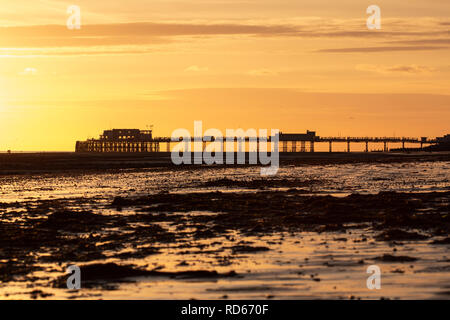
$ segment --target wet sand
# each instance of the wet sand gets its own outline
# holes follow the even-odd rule
[[[325,298],[340,299],[450,299],[450,293],[450,182],[450,162],[416,161],[399,165],[393,163],[333,165],[312,167],[308,165],[282,167],[279,176],[263,180],[250,169],[229,169],[223,172],[213,168],[169,172],[173,177],[182,174],[175,182],[158,169],[140,172],[128,171],[105,174],[53,174],[34,177],[5,175],[0,180],[3,184],[0,203],[0,298],[67,299],[129,298],[144,299],[321,299]],[[66,267],[72,264],[80,266],[82,273],[82,290],[66,289]],[[368,265],[378,265],[382,272],[382,290],[369,290],[366,286]],[[82,179],[88,179],[85,196],[77,196],[77,189],[85,187]],[[184,175],[197,177],[185,186],[179,186],[179,181],[187,181]],[[345,171],[356,179],[349,181],[337,174]],[[23,197],[23,188],[30,188],[28,200]],[[70,190],[72,196],[59,194],[60,189]],[[123,189],[113,189],[115,182]]]
[[[172,164],[170,153],[164,152],[146,154],[132,153],[128,154],[120,153],[75,153],[71,152],[61,153],[14,153],[10,154],[0,153],[0,175],[57,172],[64,172],[76,170],[83,171],[94,171],[99,170],[156,168],[178,168],[187,166],[176,166]],[[307,153],[280,153],[280,165],[319,165],[353,163],[388,163],[403,162],[426,161],[450,161],[450,152],[423,152],[401,153],[362,152],[342,153],[338,152],[332,153],[323,152]],[[187,165],[191,169],[197,169],[197,166]],[[246,153],[246,159],[250,158]]]

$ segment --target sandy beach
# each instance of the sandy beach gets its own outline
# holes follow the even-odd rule
[[[249,166],[231,167],[197,166],[173,167],[164,162],[163,155],[147,157],[58,154],[37,154],[1,155],[0,198],[0,297],[8,299],[22,298],[45,299],[268,299],[449,299],[450,273],[449,247],[450,161],[448,153],[428,154],[338,154],[330,156],[315,154],[299,157],[283,155],[279,175],[269,178],[260,178],[258,167]],[[81,290],[67,290],[65,268],[74,264],[80,267],[83,277]],[[371,264],[379,266],[382,273],[382,286],[379,291],[366,288],[367,268]]]

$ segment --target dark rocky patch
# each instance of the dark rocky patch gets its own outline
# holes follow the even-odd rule
[[[450,244],[450,237],[448,237],[446,238],[432,241],[431,244],[436,244],[441,245],[446,244]]]
[[[52,293],[48,293],[44,292],[41,290],[35,290],[29,293],[31,298],[34,299],[40,298],[44,298],[49,297],[54,295]]]
[[[400,229],[390,229],[385,231],[384,231],[377,236],[376,235],[376,240],[387,241],[406,241],[421,240],[428,239],[429,237],[425,235],[414,232],[410,232],[404,231]]]
[[[375,260],[386,262],[410,262],[417,261],[418,259],[418,258],[406,256],[396,256],[388,254],[384,254],[383,256],[377,257],[376,256]]]
[[[321,180],[317,180],[309,179],[311,180],[291,179],[261,179],[241,180],[237,180],[226,178],[222,178],[220,179],[211,180],[198,185],[201,187],[219,187],[242,188],[255,189],[278,188],[301,188],[310,187],[324,183],[325,181]]]
[[[86,286],[89,287],[91,282],[108,281],[124,281],[128,278],[141,277],[166,277],[182,279],[214,279],[232,277],[238,276],[234,271],[221,274],[216,271],[196,270],[191,271],[169,272],[159,271],[160,268],[149,270],[139,268],[133,265],[119,265],[115,263],[104,263],[102,264],[89,264],[80,266],[82,283],[82,287]],[[62,288],[66,287],[67,276],[62,276],[56,280],[53,284],[55,287]]]
[[[254,234],[281,231],[298,231],[305,230],[321,232],[332,231],[341,231],[346,229],[345,224],[356,223],[363,225],[369,223],[376,229],[384,230],[406,228],[428,231],[434,234],[448,234],[450,230],[450,215],[441,214],[445,207],[435,207],[433,201],[439,197],[450,198],[450,192],[421,194],[408,194],[392,192],[384,192],[374,195],[352,195],[342,198],[327,196],[304,196],[301,192],[295,193],[287,191],[262,191],[249,194],[212,192],[208,193],[180,194],[159,194],[138,198],[131,198],[120,201],[122,205],[142,207],[145,212],[174,212],[207,211],[218,212],[219,214],[212,216],[188,217],[194,222],[209,222],[215,225],[210,229],[217,234],[225,233],[229,230],[238,230],[247,234]],[[419,234],[390,231],[384,235],[387,239],[404,238],[412,239],[425,238]],[[431,207],[435,208],[424,212],[419,209]],[[172,221],[181,220],[186,218],[173,217]]]
[[[236,245],[238,246],[235,246],[231,247],[233,253],[252,253],[268,251],[270,250],[268,247],[258,246]]]
[[[74,232],[88,232],[94,228],[99,229],[105,226],[109,219],[107,216],[98,215],[91,212],[85,211],[76,212],[67,210],[54,212],[48,215],[47,219],[39,224],[39,227],[42,228],[54,230]]]

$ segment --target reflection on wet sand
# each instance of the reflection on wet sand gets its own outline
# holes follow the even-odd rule
[[[256,167],[227,168],[118,170],[113,172],[69,173],[55,173],[1,176],[0,231],[0,297],[5,298],[107,298],[196,299],[335,298],[449,298],[450,261],[448,255],[449,243],[450,163],[445,161],[430,162],[380,163],[286,166],[280,168],[280,174],[268,180],[262,180]],[[76,263],[82,270],[82,290],[65,289],[66,266]],[[382,270],[382,286],[380,290],[367,290],[367,266],[377,264]]]

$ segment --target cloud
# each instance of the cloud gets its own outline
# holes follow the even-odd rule
[[[148,48],[175,42],[186,41],[186,37],[207,37],[233,35],[249,36],[260,35],[279,35],[296,31],[294,27],[279,25],[257,25],[230,23],[215,24],[189,23],[157,23],[143,22],[141,23],[124,23],[93,25],[83,25],[80,30],[70,30],[64,25],[45,25],[0,27],[0,51],[11,51],[18,50],[14,53],[4,53],[4,56],[14,55],[19,56],[39,55],[43,56],[48,55],[86,55],[105,54],[128,54],[149,53]]]
[[[230,35],[248,35],[281,34],[295,32],[295,28],[287,26],[248,25],[240,24],[185,24],[163,23],[145,23],[130,23],[114,24],[92,25],[83,25],[80,30],[68,30],[66,26],[58,25],[27,26],[15,27],[4,27],[0,28],[0,47],[33,47],[37,48],[50,47],[98,46],[119,45],[132,45],[149,44],[167,42],[167,37],[187,36]]]
[[[193,65],[188,67],[183,71],[188,72],[205,72],[209,70],[207,67],[202,67],[195,65]]]
[[[359,20],[350,19],[344,20],[337,20],[317,18],[312,20],[310,19],[287,21],[276,20],[269,23],[265,21],[252,21],[213,23],[204,22],[164,23],[158,23],[150,22],[99,24],[82,25],[81,30],[68,30],[65,25],[40,25],[0,27],[0,47],[30,47],[67,46],[118,45],[150,43],[162,41],[161,38],[184,36],[246,35],[267,36],[322,37],[337,38],[349,37],[354,38],[368,38],[391,39],[395,37],[427,37],[439,35],[450,35],[449,31],[441,21],[434,21],[431,25],[429,20],[419,21],[414,24],[408,24],[408,20],[396,19],[389,23],[384,20],[384,25],[391,25],[387,31],[379,31],[373,32],[367,29],[364,23]]]
[[[40,48],[42,49],[34,48],[27,49],[13,48],[0,48],[0,58],[26,58],[49,57],[80,56],[107,55],[122,55],[145,54],[157,52],[154,48],[151,49],[146,47],[132,46],[115,46],[113,47],[94,47],[56,48]]]
[[[32,76],[37,75],[38,71],[36,68],[28,67],[26,68],[22,71],[18,74],[20,75],[25,76]]]
[[[252,70],[247,73],[248,74],[252,76],[273,76],[278,75],[278,73],[274,71],[267,69],[255,69],[257,70]]]
[[[359,53],[380,52],[404,51],[426,51],[441,50],[450,49],[450,47],[436,46],[381,46],[377,47],[364,47],[342,48],[322,49],[315,51],[322,53]]]
[[[402,41],[388,42],[392,44],[394,43],[397,44],[416,45],[436,45],[434,44],[443,45],[450,45],[450,38],[445,38],[447,39],[432,39],[412,40],[404,40]]]
[[[365,30],[362,28],[357,26],[352,29],[361,29],[357,31],[353,30],[332,31],[334,30],[321,31],[311,30],[298,30],[295,32],[293,32],[282,34],[283,36],[287,36],[307,38],[357,38],[384,39],[406,37],[428,37],[447,36],[450,34],[449,31],[423,31],[419,32],[413,31],[392,31],[388,32],[382,31],[371,31]]]
[[[344,48],[322,49],[317,52],[371,52],[394,51],[431,50],[441,50],[445,45],[449,45],[449,39],[450,32],[441,19],[415,19],[414,23],[407,19],[383,19],[384,30],[390,31],[369,31],[361,19],[300,18],[283,20],[243,20],[225,21],[212,23],[208,21],[164,22],[115,23],[83,25],[80,30],[68,30],[65,25],[36,25],[0,27],[0,48],[9,49],[25,49],[14,54],[18,56],[27,56],[31,50],[39,56],[38,50],[55,50],[47,55],[58,55],[57,50],[62,51],[61,55],[85,55],[96,54],[96,50],[103,54],[130,54],[147,53],[149,48],[192,39],[214,39],[220,36],[229,36],[233,39],[240,37],[256,37],[269,38],[292,37],[306,39],[326,38],[335,39],[369,39],[375,47],[355,48]],[[82,53],[76,53],[77,49],[82,49]],[[384,46],[375,46],[384,42]]]
[[[379,65],[362,64],[355,66],[356,70],[373,72],[383,74],[408,74],[412,75],[413,74],[417,74],[432,73],[435,69],[431,67],[426,66],[414,65],[401,65],[387,66]]]

